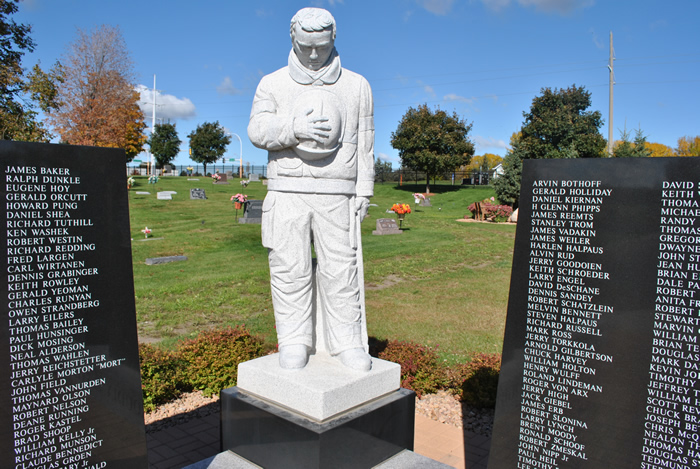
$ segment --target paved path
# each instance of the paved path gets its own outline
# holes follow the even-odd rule
[[[219,413],[215,412],[203,417],[196,417],[186,422],[147,434],[149,469],[179,469],[219,453]],[[415,437],[414,452],[460,469],[486,469],[490,444],[490,438],[463,431],[459,429],[416,414]]]

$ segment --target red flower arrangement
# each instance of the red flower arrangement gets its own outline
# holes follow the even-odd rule
[[[400,215],[408,213],[411,213],[410,205],[406,204],[394,204],[391,209],[393,212]]]

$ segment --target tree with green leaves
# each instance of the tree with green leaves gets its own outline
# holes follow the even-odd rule
[[[191,132],[188,136],[190,140],[191,159],[197,163],[203,164],[204,168],[204,172],[206,175],[206,165],[211,164],[224,155],[227,146],[231,141],[231,137],[227,135],[223,127],[217,121],[213,123],[207,122],[197,126],[196,130]]]
[[[44,73],[37,64],[26,78],[21,62],[24,53],[34,51],[35,44],[30,36],[31,26],[17,23],[9,17],[18,11],[19,0],[0,0],[0,139],[47,142],[53,137],[38,117],[38,113],[35,109],[36,104],[45,112],[56,107],[56,87],[60,80],[60,64],[56,64],[50,73]]]
[[[461,119],[455,112],[451,115],[438,108],[433,112],[425,103],[416,109],[410,107],[401,120],[396,131],[392,133],[391,138],[392,147],[399,151],[403,167],[413,170],[421,171],[426,173],[426,193],[430,193],[430,178],[438,174],[452,171],[457,167],[468,164],[474,152],[474,145],[467,137],[472,126]]]
[[[518,141],[518,150],[521,158],[541,159],[578,157],[582,158],[605,157],[606,141],[599,131],[603,123],[600,111],[587,111],[591,104],[591,94],[582,87],[573,86],[566,89],[558,89],[542,88],[542,95],[534,98],[530,111],[522,113],[525,118]]]
[[[167,124],[156,124],[154,129],[147,142],[150,148],[151,152],[155,156],[157,166],[162,167],[170,162],[176,157],[179,152],[181,141],[178,136],[175,124],[165,123]]]
[[[383,183],[390,176],[392,172],[392,163],[389,161],[382,161],[381,158],[377,157],[374,165],[375,179]]]
[[[511,147],[503,163],[504,173],[494,180],[494,188],[500,201],[517,207],[521,183],[522,163],[524,159],[568,158],[593,158],[605,156],[606,141],[598,131],[603,123],[600,111],[587,111],[591,104],[591,95],[585,88],[573,86],[566,89],[558,89],[542,88],[542,95],[534,98],[529,112],[522,112],[525,120],[520,131],[511,138]]]

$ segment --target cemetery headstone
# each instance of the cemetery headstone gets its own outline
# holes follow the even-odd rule
[[[250,182],[257,182],[261,179],[259,179],[259,175],[254,173],[250,173],[248,178]]]
[[[186,261],[188,258],[185,256],[164,256],[166,257],[148,258],[144,261],[146,265],[156,265],[174,262]]]
[[[523,169],[518,220],[493,439],[488,468],[625,468],[696,467],[700,465],[700,343],[700,164],[693,158],[526,160]]]
[[[395,219],[389,218],[381,218],[376,221],[376,229],[371,233],[374,235],[402,234],[403,232],[398,226]]]
[[[218,181],[215,182],[215,184],[230,184],[228,181],[227,175],[225,174],[217,173],[219,177]]]
[[[2,315],[5,319],[0,326],[0,468],[147,468],[147,462],[135,312],[127,193],[123,174],[124,154],[123,150],[0,141],[0,152],[4,173],[1,242],[3,249],[3,270],[7,273],[3,290]]]
[[[136,191],[136,194],[139,195],[150,195],[150,192],[140,191]]]
[[[157,200],[172,200],[172,194],[168,192],[157,192]]]
[[[246,205],[245,211],[243,217],[239,218],[237,222],[244,224],[262,224],[262,210],[263,200],[249,200]]]
[[[206,200],[207,198],[204,189],[197,188],[194,188],[190,189],[190,199],[193,200],[197,199],[198,200]]]

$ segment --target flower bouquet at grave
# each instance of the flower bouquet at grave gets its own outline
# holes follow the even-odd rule
[[[231,197],[231,201],[234,202],[235,207],[237,210],[241,208],[243,204],[247,203],[247,195],[239,193]]]
[[[407,213],[411,213],[411,207],[407,204],[394,204],[391,209],[396,214],[399,221],[399,228],[402,228],[402,223]]]
[[[151,175],[148,180],[148,183],[151,184],[155,184],[157,183],[159,179],[157,175]]]
[[[134,185],[135,181],[136,180],[132,177],[129,177],[127,180],[127,189],[129,190]]]
[[[425,195],[421,193],[413,193],[412,195],[414,198],[416,204],[419,204],[420,202],[425,200]]]
[[[220,181],[221,177],[218,173],[213,173],[211,177],[212,177],[213,183],[216,183]]]
[[[250,181],[248,180],[240,180],[240,183],[243,188],[246,188]]]
[[[147,226],[140,232],[143,232],[145,234],[145,238],[147,239],[151,233],[151,231]]]

